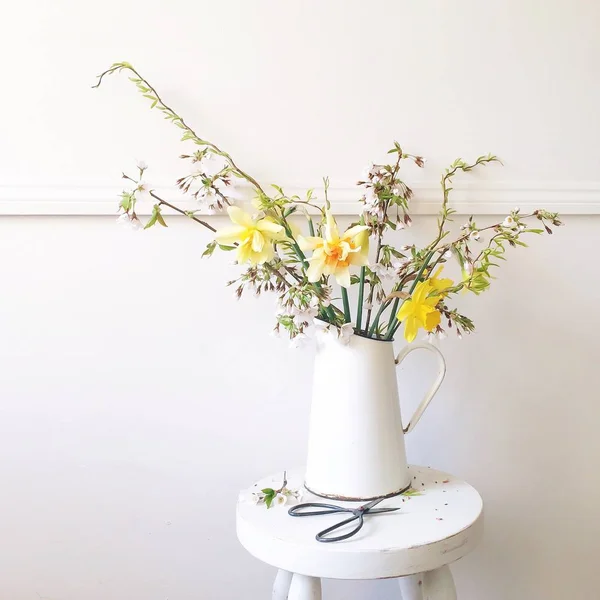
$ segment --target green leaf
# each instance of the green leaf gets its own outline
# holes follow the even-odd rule
[[[218,244],[214,241],[208,244],[205,250],[201,256],[202,257],[210,257],[213,253],[217,245]]]
[[[127,192],[123,192],[121,195],[121,201],[119,205],[124,211],[128,212],[132,206],[132,203],[133,199],[132,194]]]
[[[218,244],[219,248],[224,251],[231,251],[236,249],[236,246],[234,246]]]
[[[159,224],[164,227],[167,227],[167,225],[160,211],[160,209],[157,214],[157,219]]]
[[[144,229],[147,229],[153,227],[156,223],[157,219],[156,215],[152,215],[144,227]]]
[[[266,495],[273,495],[275,492],[275,490],[271,488],[265,488],[260,491]]]
[[[147,229],[153,226],[158,222],[162,225],[166,227],[166,223],[164,223],[164,219],[162,217],[160,208],[160,204],[155,204],[153,207],[152,215],[143,229]]]
[[[419,496],[423,495],[419,492],[411,488],[410,488],[401,494],[401,495],[406,496]]]
[[[265,498],[265,503],[267,507],[267,509],[271,508],[273,501],[275,497],[274,495],[266,495]]]

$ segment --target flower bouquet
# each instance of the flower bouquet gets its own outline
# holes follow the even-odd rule
[[[426,246],[406,245],[398,247],[386,242],[386,232],[411,226],[410,205],[413,193],[400,176],[405,160],[424,167],[424,158],[406,152],[397,142],[388,152],[388,162],[370,165],[358,182],[357,193],[363,208],[349,228],[340,232],[328,199],[328,180],[324,179],[324,200],[320,203],[311,189],[302,197],[287,194],[280,186],[266,188],[240,167],[228,153],[196,133],[188,124],[130,64],[121,61],[100,75],[96,88],[109,73],[126,72],[141,94],[169,121],[182,130],[182,139],[194,148],[180,157],[187,163],[186,174],[176,182],[182,192],[198,201],[198,210],[185,210],[158,196],[144,180],[147,165],[139,162],[136,176],[122,175],[131,185],[121,195],[119,220],[134,228],[166,226],[164,207],[186,216],[212,232],[203,256],[210,257],[216,250],[234,253],[241,270],[238,278],[229,282],[238,298],[249,289],[257,295],[274,291],[279,304],[274,331],[287,333],[295,346],[306,340],[309,327],[318,322],[317,361],[311,425],[307,487],[325,496],[363,499],[395,493],[407,487],[403,437],[391,431],[384,436],[385,426],[403,432],[395,391],[394,358],[390,343],[401,326],[406,342],[413,342],[421,329],[431,336],[444,336],[447,330],[454,330],[458,336],[474,331],[473,321],[452,306],[452,301],[462,290],[478,294],[489,288],[493,270],[504,257],[507,247],[524,246],[523,235],[552,233],[552,227],[561,225],[558,214],[539,209],[525,215],[518,208],[494,224],[480,228],[471,216],[453,239],[448,226],[455,211],[449,206],[453,177],[500,160],[490,153],[473,161],[455,160],[441,176],[441,205],[433,238]],[[358,473],[381,471],[367,483],[340,477],[342,460],[359,465]],[[226,210],[233,224],[218,231],[202,218],[202,214]],[[236,205],[240,183],[251,190],[253,208],[250,212]],[[456,259],[463,274],[458,282],[442,275],[445,263]],[[153,202],[151,216],[142,224],[135,208],[145,197]],[[359,416],[364,439],[342,442],[348,430],[357,430],[353,418]],[[353,398],[353,412],[346,409],[351,404],[335,404],[332,398]],[[436,390],[436,386],[415,414],[415,423]],[[356,306],[352,308],[348,291],[355,286]],[[388,465],[381,465],[381,456],[392,456]],[[365,414],[379,413],[378,419],[365,419]],[[315,406],[315,397],[327,408],[322,410]],[[364,382],[381,382],[381,390]],[[325,439],[337,440],[335,447]],[[389,446],[381,447],[383,437]]]

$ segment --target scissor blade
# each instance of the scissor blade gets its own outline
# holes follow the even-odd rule
[[[364,512],[370,511],[372,508],[384,500],[386,499],[384,498],[380,498],[372,501],[366,504],[361,507]]]
[[[399,510],[400,510],[400,506],[395,508],[382,508],[370,510],[369,509],[368,514],[377,514],[389,512],[393,512]]]

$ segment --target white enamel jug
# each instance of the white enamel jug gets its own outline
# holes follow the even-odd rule
[[[442,383],[446,370],[444,358],[437,348],[428,343],[415,343],[408,345],[395,357],[392,342],[376,340],[353,334],[348,343],[344,345],[335,331],[319,330],[317,334],[317,350],[315,362],[305,487],[310,491],[322,497],[351,500],[365,500],[399,494],[410,486],[405,450],[404,435],[412,430]],[[426,349],[437,357],[439,374],[406,426],[402,424],[398,391],[396,367],[411,352],[417,349]]]

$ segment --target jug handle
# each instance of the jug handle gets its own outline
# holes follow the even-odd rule
[[[444,358],[440,351],[434,346],[427,342],[421,343],[413,343],[404,347],[397,356],[394,363],[398,366],[407,357],[410,352],[419,349],[424,349],[436,355],[438,363],[438,370],[437,377],[410,419],[407,426],[403,428],[404,434],[408,433],[414,429],[429,404],[441,385],[446,373],[446,363]]]

